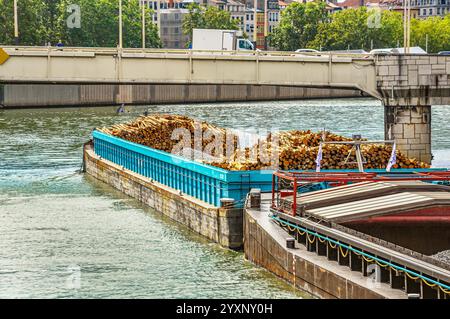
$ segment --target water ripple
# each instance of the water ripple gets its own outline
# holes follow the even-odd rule
[[[245,261],[243,253],[230,251],[208,241],[104,184],[77,172],[81,165],[82,144],[87,140],[94,127],[109,125],[131,119],[145,111],[184,114],[227,127],[260,133],[264,133],[269,129],[326,129],[346,135],[361,132],[367,138],[382,138],[384,114],[379,102],[368,99],[288,101],[251,103],[237,103],[126,107],[126,113],[119,116],[115,114],[115,107],[16,110],[0,111],[0,253],[0,298],[259,298],[305,298],[309,295],[296,291],[279,279]],[[433,107],[433,143],[439,165],[448,165],[450,155],[449,127],[450,107]]]

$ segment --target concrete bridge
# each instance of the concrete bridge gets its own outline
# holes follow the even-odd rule
[[[103,84],[125,84],[148,85],[153,84],[228,85],[288,86],[310,88],[340,88],[361,90],[383,102],[385,109],[385,135],[396,139],[398,147],[410,156],[426,162],[431,162],[431,105],[450,104],[450,57],[427,55],[393,55],[381,56],[338,54],[295,54],[291,52],[236,52],[175,50],[91,48],[2,47],[7,54],[0,66],[0,83]]]

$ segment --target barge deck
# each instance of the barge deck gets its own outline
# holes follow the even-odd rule
[[[418,254],[394,245],[380,245],[384,241],[368,236],[364,239],[346,233],[338,229],[329,227],[312,221],[307,218],[293,217],[286,214],[271,214],[271,194],[261,194],[261,208],[246,207],[244,213],[244,247],[246,258],[274,273],[297,287],[322,298],[407,298],[410,293],[418,294],[423,298],[436,298],[449,299],[449,294],[445,288],[439,290],[437,283],[421,281],[415,274],[420,276],[425,275],[440,284],[450,282],[450,271],[417,258]],[[370,256],[382,257],[381,261],[387,261],[399,269],[379,267],[378,264],[385,265],[375,260],[364,256],[365,252]],[[287,240],[295,238],[294,248],[288,248]],[[354,253],[352,246],[361,249],[359,254]],[[325,241],[331,237],[334,244],[330,245]],[[347,243],[347,249],[342,249],[341,243]],[[313,234],[309,237],[308,230]]]

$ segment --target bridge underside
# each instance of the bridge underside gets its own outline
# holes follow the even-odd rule
[[[322,98],[345,98],[362,96],[362,91],[351,89],[330,89],[293,87],[266,85],[217,85],[211,84],[207,85],[189,84],[4,84],[0,85],[0,108],[27,108],[61,106],[84,106],[128,104],[146,105],[157,104],[188,103],[205,103],[240,101],[258,101],[291,100]]]

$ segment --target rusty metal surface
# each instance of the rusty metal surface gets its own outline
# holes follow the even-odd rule
[[[339,223],[345,223],[366,218],[390,214],[395,214],[407,211],[436,206],[441,206],[448,207],[450,217],[450,187],[442,185],[433,184],[420,181],[390,181],[388,182],[361,182],[297,195],[297,214],[303,216],[310,216],[325,221]],[[280,200],[282,206],[288,211],[292,204],[292,196],[288,196]]]
[[[377,196],[372,198],[361,200],[350,201],[346,203],[306,210],[305,214],[329,221],[339,223],[343,223],[361,219],[389,214],[394,214],[420,208],[425,208],[438,205],[443,205],[448,206],[450,218],[450,192],[432,193],[434,192],[399,192],[399,193],[382,196]]]
[[[450,191],[450,187],[441,185],[436,185],[419,181],[392,181],[388,182],[363,182],[335,187],[303,194],[298,196],[298,202],[310,209],[331,205],[348,201],[350,199],[364,199],[373,197],[377,195],[385,195],[403,191],[422,191],[441,192]]]
[[[450,270],[437,263],[433,263],[419,258],[420,254],[400,247],[387,247],[387,245],[382,245],[382,240],[367,235],[363,236],[355,236],[356,232],[352,234],[342,226],[336,227],[338,224],[332,224],[331,227],[325,226],[302,217],[293,217],[289,215],[281,213],[276,214],[286,220],[316,232],[334,239],[338,241],[372,254],[383,258],[388,261],[407,267],[441,280],[444,282],[450,282]],[[407,253],[414,252],[411,254]]]

